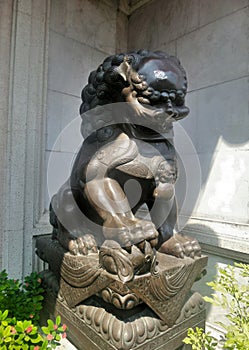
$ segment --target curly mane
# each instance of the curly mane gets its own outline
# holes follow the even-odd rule
[[[125,87],[130,86],[128,82],[124,80],[122,76],[118,73],[117,69],[124,60],[125,57],[128,58],[129,63],[134,71],[137,71],[142,60],[154,58],[156,59],[165,58],[169,59],[174,66],[179,69],[185,78],[186,80],[186,74],[178,59],[174,56],[171,56],[164,52],[160,51],[156,51],[154,52],[146,50],[141,50],[133,52],[117,54],[107,57],[101,65],[96,70],[91,72],[88,79],[88,84],[83,89],[81,94],[82,102],[80,109],[81,116],[85,112],[100,105],[118,102],[125,102],[124,97],[121,92]],[[158,97],[157,92],[150,88],[146,91],[138,85],[135,87],[142,102],[150,104],[150,102],[146,97],[150,96],[150,100],[156,100]],[[186,90],[187,88],[187,79],[186,81]]]

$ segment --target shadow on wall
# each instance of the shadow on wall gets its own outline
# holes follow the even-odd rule
[[[183,213],[187,218],[194,217],[215,220],[223,222],[249,224],[248,185],[249,143],[248,92],[248,78],[241,78],[236,80],[190,92],[187,96],[187,105],[190,109],[190,115],[180,123],[192,141],[199,160],[201,176],[201,182],[199,196],[184,205]],[[208,232],[212,238],[212,246],[203,243],[203,248],[210,252],[209,257],[206,276],[194,284],[193,289],[205,296],[211,296],[212,290],[206,283],[213,280],[217,274],[218,267],[233,264],[233,256],[239,256],[231,251],[220,248],[215,251],[215,247],[220,247],[219,236],[208,226],[203,225],[187,224],[186,233],[191,236],[191,232],[198,240],[198,232]],[[179,162],[180,172],[176,190],[179,200],[180,212],[184,203],[184,191],[187,185],[187,178],[184,164],[180,158]],[[224,310],[217,308],[213,309],[213,305],[207,304],[207,321],[212,324],[223,320]],[[248,263],[248,256],[241,253],[239,259]],[[238,233],[234,233],[233,240],[239,239],[240,232],[238,227]],[[243,244],[248,245],[246,239]],[[226,239],[225,233],[222,238]],[[213,252],[217,251],[217,255]]]
[[[190,107],[190,115],[180,123],[191,139],[196,150],[200,162],[201,172],[201,184],[200,195],[192,215],[201,217],[205,217],[233,222],[238,222],[244,224],[248,224],[248,177],[247,173],[249,157],[249,139],[248,96],[248,78],[241,78],[236,80],[190,92],[187,96],[187,100],[186,104]],[[190,216],[191,211],[187,212]],[[179,179],[181,182],[181,174]]]

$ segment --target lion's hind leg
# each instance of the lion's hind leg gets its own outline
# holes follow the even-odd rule
[[[81,254],[85,255],[91,252],[97,252],[97,245],[96,240],[89,230],[86,224],[86,218],[80,209],[70,186],[70,181],[68,180],[59,190],[57,194],[53,196],[50,205],[50,222],[53,227],[53,238],[58,240],[63,247],[74,255]]]

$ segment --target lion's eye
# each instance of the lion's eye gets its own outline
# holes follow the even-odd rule
[[[160,98],[160,92],[158,91],[154,91],[154,93],[150,96],[150,100],[154,103],[158,101]]]
[[[173,92],[172,91],[169,95],[170,100],[173,101],[176,99],[176,94]]]
[[[170,95],[166,92],[162,92],[161,95],[162,100],[168,100],[169,96]]]
[[[184,99],[185,95],[183,91],[182,90],[178,90],[177,93],[177,97],[183,99]]]

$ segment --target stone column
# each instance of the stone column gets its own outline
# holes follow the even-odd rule
[[[1,0],[0,3],[0,74],[0,199],[0,227],[1,231],[0,238],[0,267],[3,262],[4,230],[6,223],[6,215],[7,217],[5,202],[6,204],[6,190],[7,184],[6,173],[7,151],[8,120],[8,100],[9,90],[10,68],[10,49],[12,26],[13,5],[13,1]]]
[[[1,243],[0,247],[1,267],[7,270],[10,276],[19,278],[29,273],[32,269],[32,247],[33,233],[42,214],[43,206],[43,184],[45,123],[47,68],[48,28],[50,0],[0,0],[0,7],[0,97],[1,101],[0,114],[1,129],[0,127],[0,188],[1,202],[0,206],[1,230]]]

